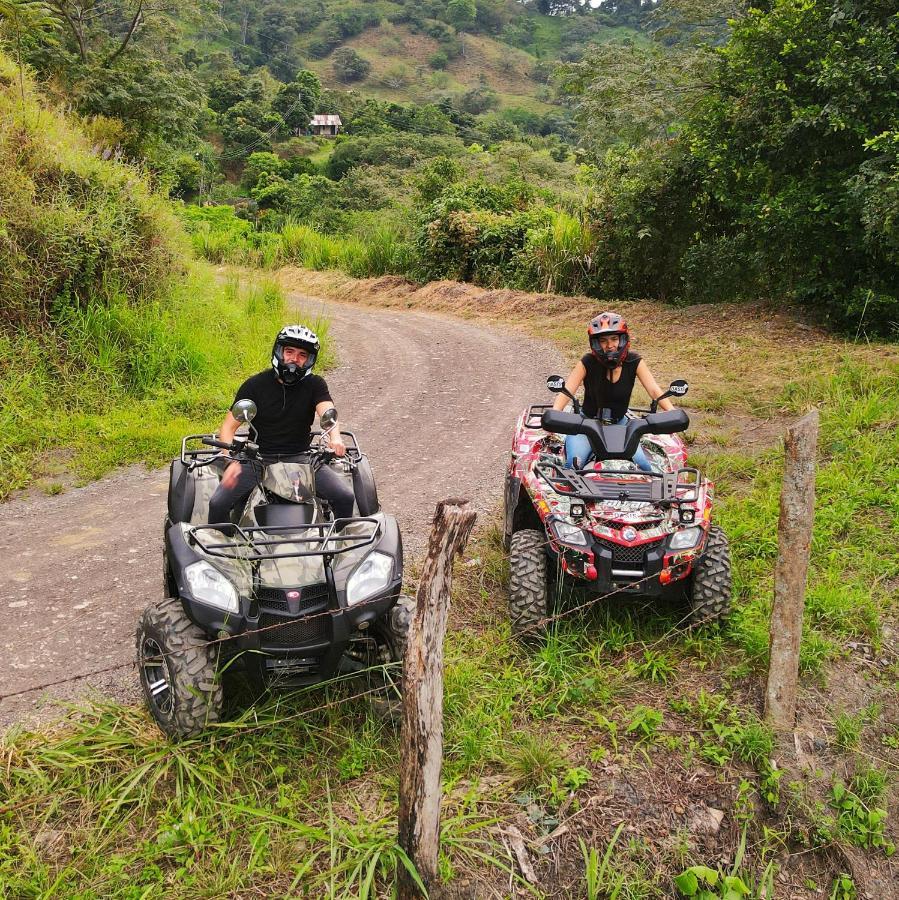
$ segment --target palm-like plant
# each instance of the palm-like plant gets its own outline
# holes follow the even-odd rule
[[[5,32],[7,23],[15,41],[19,74],[20,93],[24,104],[24,81],[22,57],[22,40],[25,35],[42,31],[45,41],[50,33],[59,27],[59,21],[51,8],[42,0],[0,0],[0,19],[4,24]]]

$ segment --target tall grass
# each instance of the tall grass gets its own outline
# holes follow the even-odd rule
[[[896,613],[895,592],[890,586],[899,575],[899,556],[884,550],[899,541],[899,520],[895,499],[899,494],[899,393],[899,368],[894,361],[870,364],[847,359],[833,372],[822,376],[814,371],[786,385],[781,394],[770,399],[770,408],[800,414],[814,404],[821,410],[814,532],[800,663],[805,672],[822,672],[825,660],[837,652],[845,638],[868,641],[879,647],[883,620]],[[699,459],[725,495],[714,511],[729,537],[732,550],[737,607],[732,627],[733,636],[752,659],[763,663],[768,652],[768,624],[773,587],[773,568],[777,553],[777,527],[783,452],[779,447],[748,463],[742,455],[724,454],[716,458]]]
[[[382,225],[367,229],[359,234],[339,235],[326,234],[302,222],[287,220],[278,232],[257,231],[246,221],[238,218],[230,207],[206,208],[184,207],[183,214],[189,229],[194,250],[198,256],[218,264],[227,263],[272,269],[284,265],[295,265],[314,270],[339,269],[355,277],[373,277],[389,274],[402,274],[410,270],[412,263],[411,248],[405,237],[392,226]]]
[[[165,200],[154,193],[137,168],[99,158],[77,122],[39,98],[27,77],[24,82],[24,98],[17,89],[18,72],[9,59],[0,52],[0,225],[0,325],[32,327],[51,323],[64,309],[121,300],[136,302],[163,294],[172,275],[184,271],[186,240]]]
[[[540,291],[570,293],[585,292],[593,269],[596,240],[590,228],[580,219],[561,210],[553,210],[550,225],[530,231],[524,252],[531,257]]]
[[[20,327],[0,334],[0,498],[33,480],[49,447],[72,456],[69,466],[81,478],[96,477],[118,464],[138,461],[156,465],[171,455],[182,433],[218,424],[240,377],[264,366],[272,337],[284,323],[283,294],[274,284],[261,282],[244,290],[235,282],[217,284],[209,272],[197,266],[162,299],[135,305],[119,293],[104,302],[81,307],[63,304],[54,329],[36,333]]]

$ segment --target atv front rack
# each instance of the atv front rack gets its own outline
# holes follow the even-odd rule
[[[187,528],[187,540],[209,556],[246,562],[260,562],[268,560],[319,556],[328,558],[361,549],[374,543],[379,534],[381,526],[379,520],[373,517],[350,517],[326,522],[284,526],[274,526],[200,525]],[[347,533],[336,529],[361,524],[367,526],[360,532]],[[223,528],[231,529],[232,539],[222,543]],[[212,542],[213,535],[218,542]]]
[[[676,496],[683,491],[696,491],[702,483],[702,476],[695,467],[682,467],[675,472],[663,473],[628,470],[595,469],[591,468],[571,469],[551,461],[543,461],[535,464],[534,471],[558,494],[587,501],[601,501],[641,502],[659,505],[674,505],[695,500],[695,495],[690,498]],[[682,481],[682,475],[693,474],[694,481]]]

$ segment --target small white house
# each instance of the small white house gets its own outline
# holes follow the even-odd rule
[[[309,128],[314,136],[325,136],[332,137],[337,135],[342,127],[342,123],[339,115],[333,114],[318,114],[313,116],[309,124]]]

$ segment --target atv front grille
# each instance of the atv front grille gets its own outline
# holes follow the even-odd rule
[[[263,645],[271,647],[296,647],[308,644],[328,642],[330,638],[331,616],[326,613],[306,618],[288,618],[268,614],[263,611],[259,620],[260,635]]]
[[[617,528],[631,527],[638,531],[648,530],[659,527],[662,522],[660,518],[655,520],[645,520],[633,522],[621,523],[605,523]]]
[[[612,565],[643,565],[645,561],[645,555],[647,551],[655,549],[663,542],[664,538],[634,546],[625,546],[603,538],[596,538],[597,545],[602,549],[612,551]]]
[[[257,600],[266,610],[285,612],[291,611],[291,606],[287,597],[288,592],[298,591],[300,595],[299,600],[294,602],[294,612],[301,612],[327,601],[328,597],[328,587],[326,583],[322,583],[294,588],[257,588],[255,594]]]

